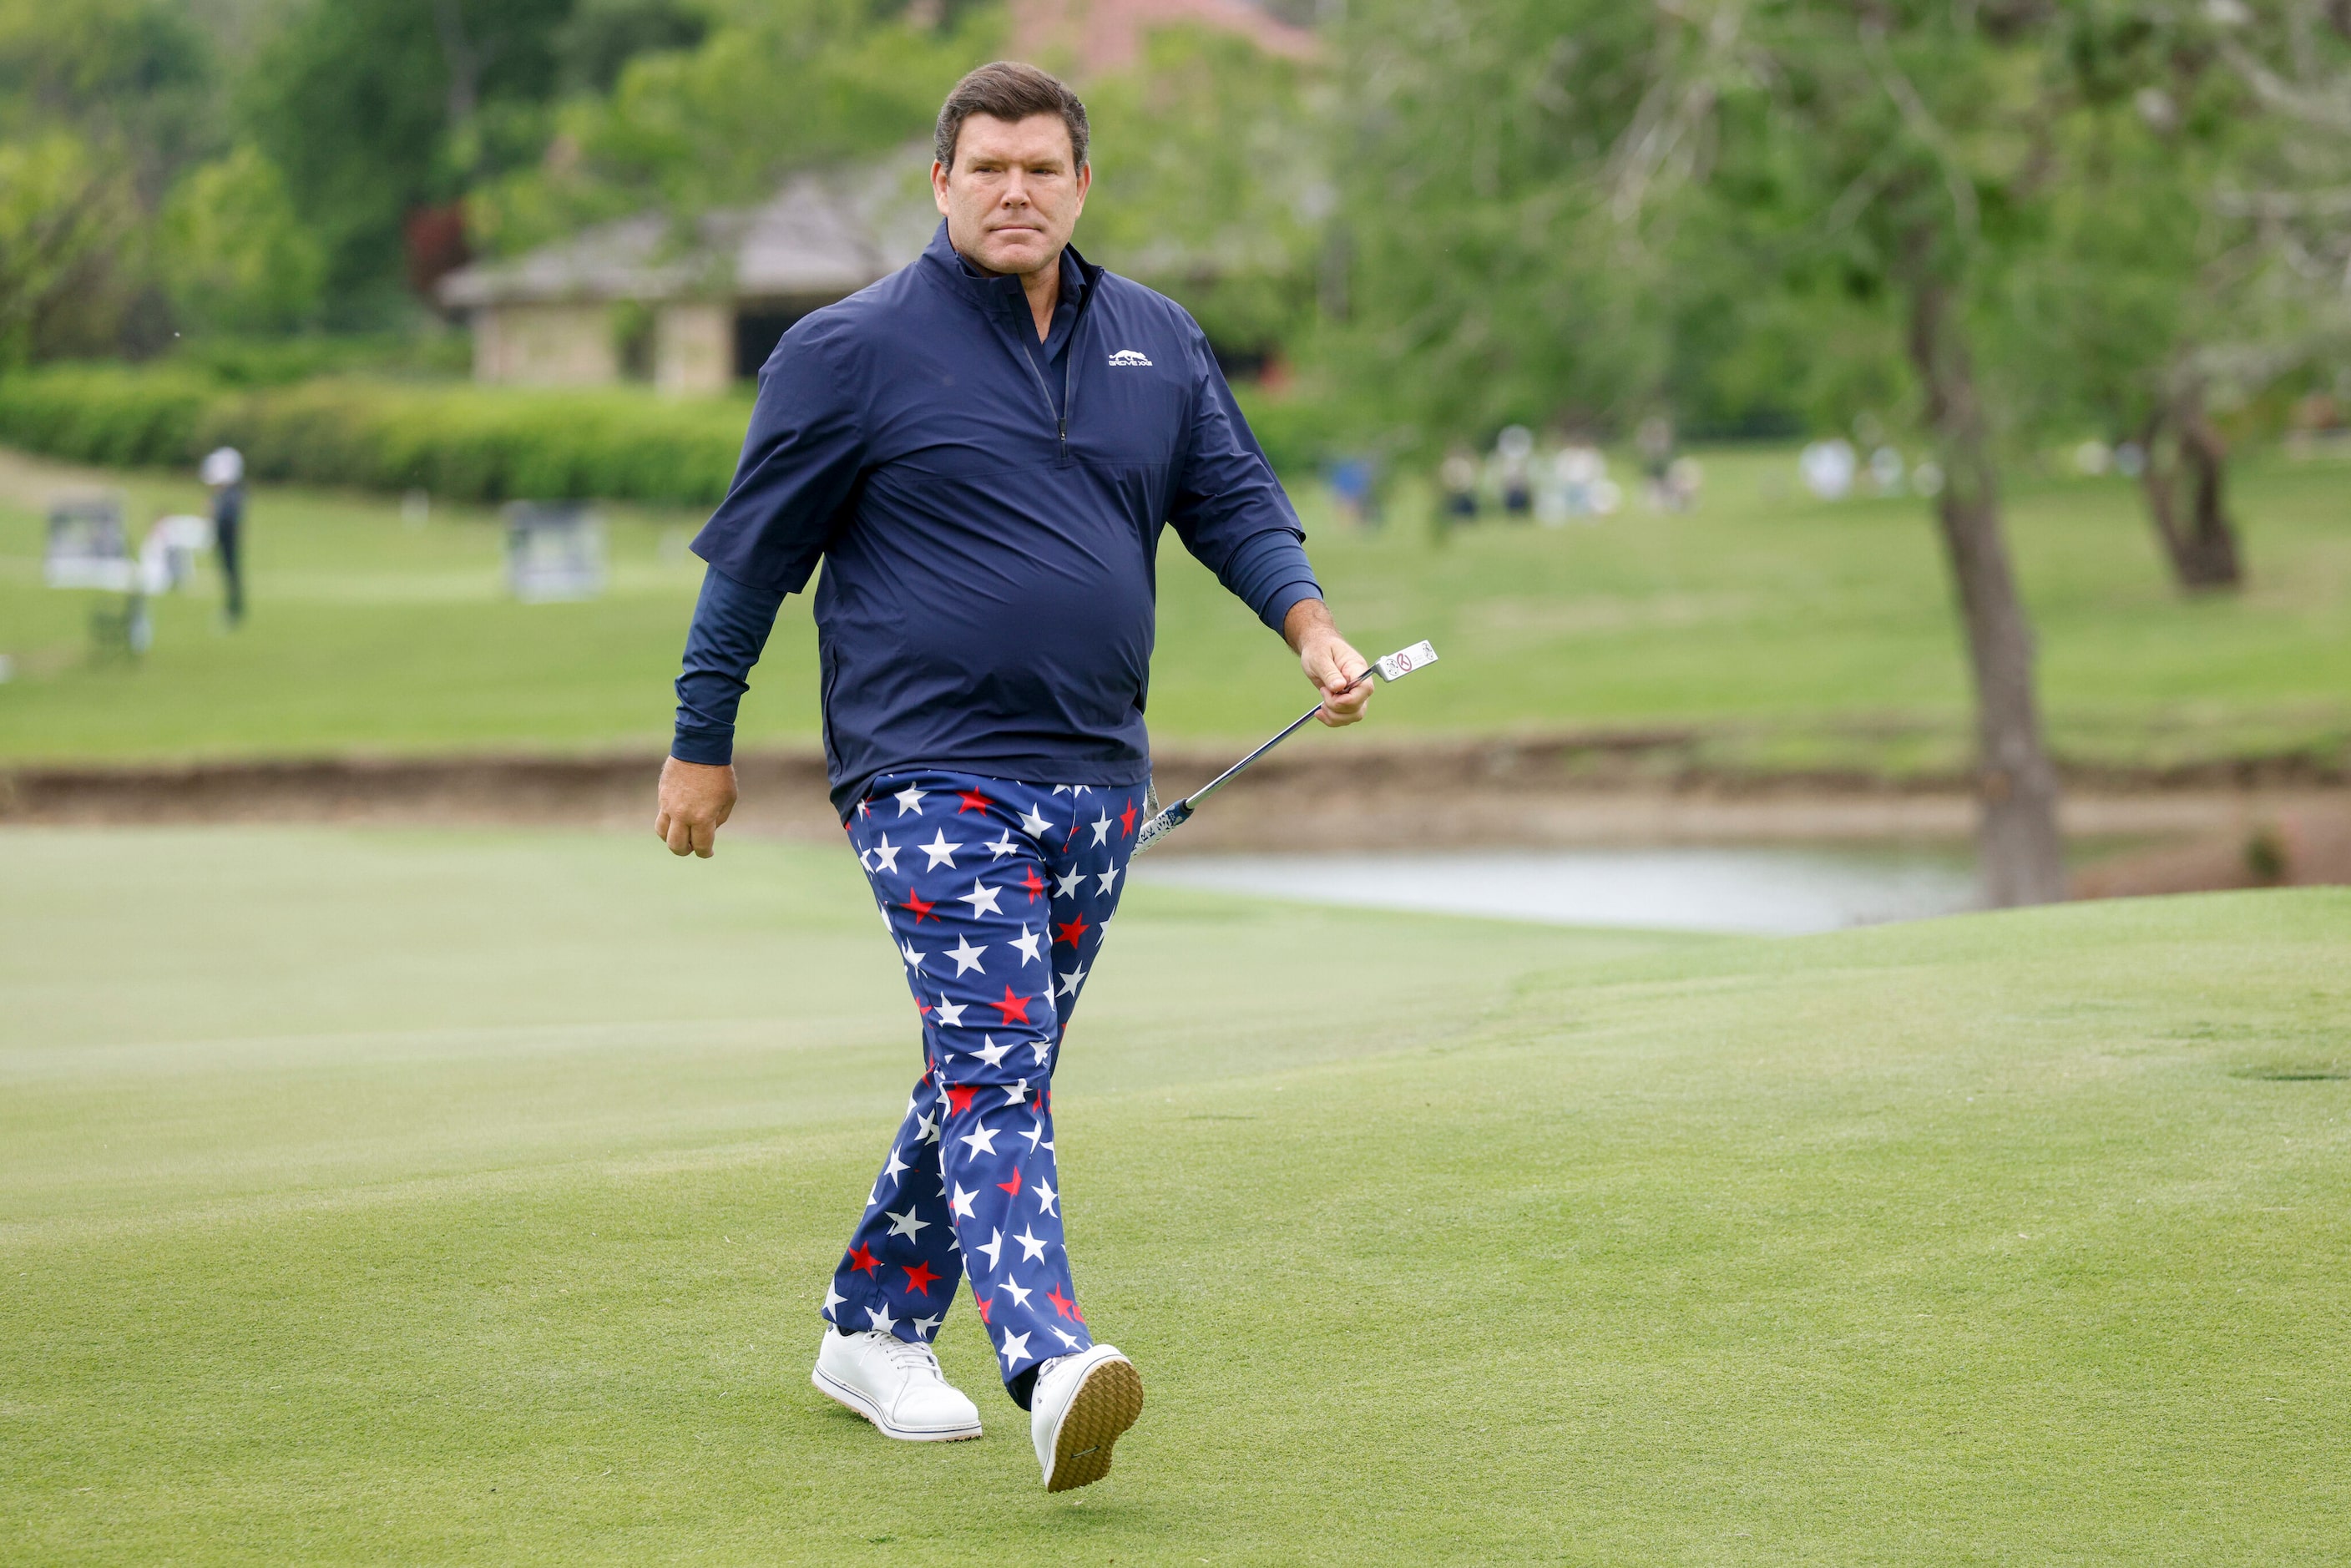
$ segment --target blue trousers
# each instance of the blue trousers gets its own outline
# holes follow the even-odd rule
[[[949,772],[914,771],[879,778],[845,824],[903,964],[922,1025],[925,1065],[866,1207],[828,1291],[822,1315],[843,1331],[883,1330],[907,1341],[933,1339],[966,1277],[1008,1384],[1040,1361],[1091,1345],[1064,1246],[1051,1107],[1051,1081],[1064,1033],[1113,914],[1144,806],[1143,789],[1035,786]]]

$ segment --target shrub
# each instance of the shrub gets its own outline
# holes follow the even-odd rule
[[[237,445],[255,478],[392,490],[421,488],[448,499],[495,502],[519,497],[601,498],[708,506],[723,497],[739,450],[748,409],[738,400],[667,401],[638,389],[559,392],[336,378],[274,387],[236,387],[183,368],[65,366],[0,377],[0,442],[72,460],[119,465],[188,466],[214,444]]]

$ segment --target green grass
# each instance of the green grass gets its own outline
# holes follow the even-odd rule
[[[1386,732],[1475,733],[1685,723],[1708,729],[1712,756],[1744,767],[1853,765],[1893,772],[1956,766],[1967,748],[1968,691],[1938,545],[1917,501],[1816,503],[1792,494],[1791,455],[1750,450],[1713,455],[1705,508],[1677,518],[1632,512],[1589,528],[1479,528],[1439,547],[1412,515],[1375,538],[1350,534],[1301,486],[1314,555],[1345,627],[1368,650],[1432,637],[1446,662],[1378,707]],[[347,495],[263,489],[253,506],[254,622],[234,637],[214,631],[210,591],[162,604],[158,647],[141,669],[90,664],[84,628],[89,596],[38,587],[40,468],[11,459],[0,476],[0,651],[16,655],[20,678],[0,688],[0,760],[660,747],[698,567],[679,548],[696,515],[617,510],[614,591],[594,605],[518,606],[503,600],[492,514],[444,507],[423,528],[403,528],[391,502]],[[2010,517],[2022,578],[2039,628],[2046,702],[2059,749],[2078,759],[2154,765],[2296,750],[2340,759],[2351,740],[2351,537],[2341,502],[2351,465],[2269,457],[2244,462],[2236,492],[2254,580],[2245,595],[2185,603],[2168,586],[2129,485],[2091,480],[2020,486]],[[1170,540],[1163,563],[1161,630],[1150,716],[1162,740],[1246,740],[1296,712],[1302,687],[1286,652]],[[747,744],[814,743],[814,639],[804,600],[789,605],[743,715]],[[136,520],[198,504],[192,484],[137,475],[123,480]]]
[[[2351,1560],[2351,894],[2298,892],[2074,906],[1784,942],[1675,939],[1280,907],[1137,887],[1071,1040],[1059,1108],[1072,1244],[1093,1324],[1138,1359],[1151,1402],[1105,1484],[1049,1500],[965,1303],[941,1349],[990,1425],[972,1445],[892,1446],[806,1385],[816,1301],[914,1067],[908,1007],[846,854],[753,841],[684,864],[632,838],[308,831],[17,831],[0,840],[0,1558],[12,1563],[2299,1563]]]

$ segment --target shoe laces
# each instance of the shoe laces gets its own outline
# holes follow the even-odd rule
[[[893,1334],[879,1331],[869,1331],[879,1344],[885,1358],[893,1367],[903,1371],[925,1373],[934,1380],[945,1382],[943,1371],[933,1350],[927,1343],[904,1341]]]

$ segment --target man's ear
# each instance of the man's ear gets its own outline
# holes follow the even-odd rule
[[[1090,161],[1081,165],[1076,178],[1077,205],[1078,210],[1081,214],[1091,185],[1092,167]]]
[[[944,216],[948,213],[947,186],[947,169],[935,159],[931,172],[931,180],[936,210]]]

